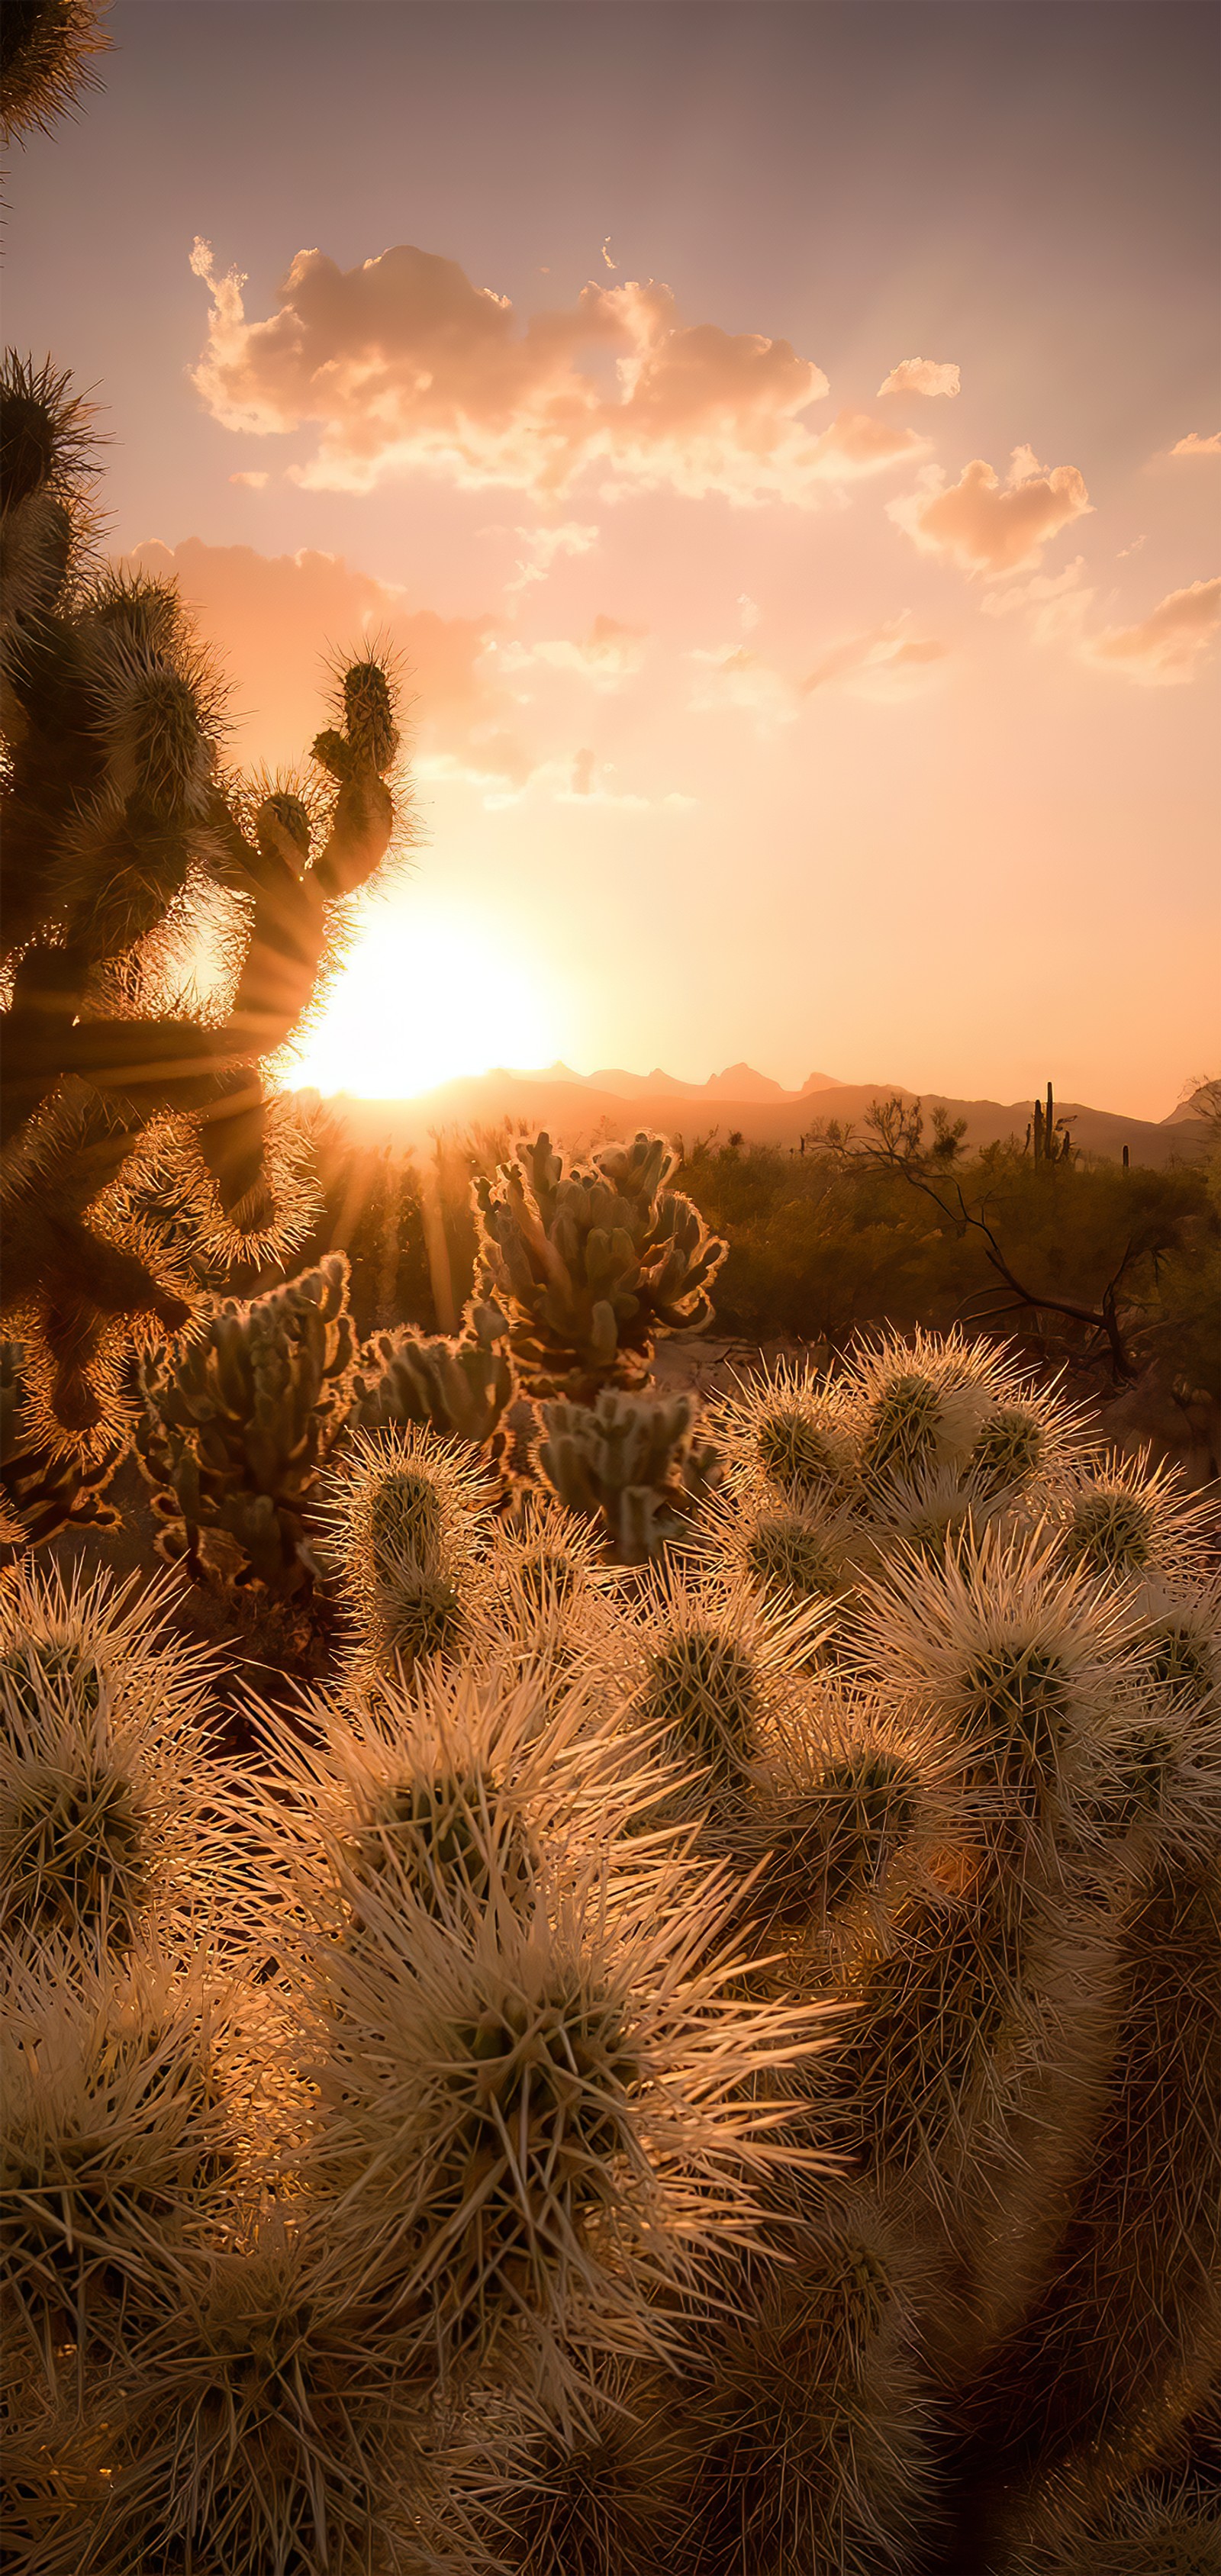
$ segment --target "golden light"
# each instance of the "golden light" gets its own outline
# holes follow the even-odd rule
[[[532,968],[516,954],[511,932],[481,916],[429,909],[415,894],[375,906],[314,1027],[305,1036],[300,1057],[285,1074],[293,1084],[369,1098],[411,1098],[459,1076],[479,1074],[497,1065],[539,1066],[556,1056],[552,1005]]]

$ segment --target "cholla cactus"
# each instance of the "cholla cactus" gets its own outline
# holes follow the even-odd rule
[[[794,2568],[843,2570],[845,2576],[875,2576],[911,2569],[918,2546],[926,2548],[938,2524],[931,2409],[921,2383],[917,2262],[866,2194],[850,2188],[807,2217],[792,2246],[793,2261],[756,2286],[745,2317],[714,2328],[695,2411],[707,2445],[695,2494],[700,2567],[723,2576],[785,2576]]]
[[[313,1698],[289,1720],[264,1712],[258,1732],[271,1761],[271,1805],[264,1813],[269,1856],[289,1854],[293,1900],[325,1926],[362,1927],[371,1888],[392,1906],[396,1893],[438,1920],[460,1923],[503,1904],[529,1915],[538,1900],[544,1852],[578,1868],[592,1850],[609,1851],[631,1825],[637,1805],[653,1786],[632,1770],[632,1749],[600,1732],[580,1691],[545,1696],[537,1681],[492,1668],[449,1675],[432,1668],[413,1684],[388,1680],[367,1700],[350,1707],[330,1697]]]
[[[197,1301],[155,1213],[130,1204],[128,1165],[150,1127],[172,1122],[228,1255],[288,1244],[301,1225],[292,1164],[270,1152],[261,1063],[285,1041],[311,1001],[345,901],[386,857],[396,814],[386,776],[397,754],[389,674],[366,656],[340,682],[344,730],[319,736],[314,758],[330,783],[319,822],[291,786],[272,786],[253,807],[223,783],[224,692],[172,584],[97,569],[91,541],[92,444],[88,416],[63,374],[10,357],[6,363],[0,519],[5,565],[0,704],[9,761],[3,801],[3,964],[12,984],[4,1024],[5,1318],[43,1363],[50,1414],[70,1445],[104,1425],[113,1438],[125,1426],[123,1391],[114,1381],[125,1326],[178,1331]],[[182,1007],[203,922],[226,985],[218,1007]]]
[[[481,1559],[468,1591],[472,1655],[525,1677],[546,1695],[565,1694],[588,1674],[620,1669],[625,1651],[624,1608],[618,1576],[604,1566],[596,1524],[566,1508],[544,1490],[525,1488],[518,1493],[509,1511],[490,1522],[484,1532]]]
[[[495,2448],[488,2444],[488,2461],[480,2476],[489,2533],[499,2564],[537,2576],[623,2576],[652,2567],[687,2570],[691,2564],[693,2493],[700,2460],[699,2432],[673,2378],[648,2365],[608,2361],[600,2368],[595,2386],[572,2424],[538,2426],[537,2409],[521,2410],[522,2420]]]
[[[332,1686],[250,1717],[253,1761],[206,1762],[202,1669],[107,1585],[70,1592],[15,1569],[0,1577],[0,1681],[12,1936],[7,2349],[12,2545],[40,2576],[121,2576],[182,2566],[206,2576],[400,2576],[492,2562],[547,2576],[785,2576],[802,2567],[915,2576],[938,2543],[940,2477],[959,2545],[1000,2574],[1189,2546],[1207,2484],[1172,2498],[1164,2464],[1207,2461],[1201,2417],[1221,2346],[1218,1991],[1221,1986],[1221,1634],[1205,1536],[1159,1479],[1099,1463],[1052,1398],[1023,1408],[1006,1363],[923,1342],[824,1382],[789,1372],[777,1414],[777,1385],[741,1391],[723,1418],[730,1477],[676,1516],[690,1545],[644,1578],[607,1564],[606,1521],[542,1491],[495,1492],[484,1445],[416,1424],[347,1433],[294,1512],[317,1514],[360,1631]],[[1070,1562],[1073,1513],[1096,1496],[1146,1505],[1146,1564]],[[878,1433],[914,1375],[933,1388],[933,1448],[865,1462]],[[641,1400],[610,1391],[602,1421],[620,1424]],[[339,1371],[320,1456],[346,1412]]]
[[[982,1790],[1013,1794],[1014,1810],[1056,1830],[1068,1851],[1087,1830],[1093,1802],[1105,1799],[1124,1762],[1138,1672],[1136,1623],[1130,1606],[1059,1566],[1055,1545],[1044,1534],[1016,1542],[988,1528],[932,1565],[911,1550],[867,1589],[857,1651],[864,1668],[907,1695],[918,1710],[947,1724],[959,1747],[965,1777]]]
[[[1090,1577],[1118,1582],[1157,1580],[1191,1584],[1201,1579],[1217,1541],[1216,1505],[1206,1498],[1189,1499],[1183,1492],[1181,1470],[1153,1466],[1147,1449],[1134,1458],[1114,1457],[1090,1466],[1063,1494],[1058,1515],[1060,1552],[1066,1564],[1082,1567]]]
[[[110,44],[104,25],[107,0],[22,0],[9,14],[0,54],[0,118],[6,141],[21,138],[33,130],[47,132],[58,117],[70,112],[80,92],[100,86],[92,59]]]
[[[105,2486],[64,2518],[56,2553],[45,2557],[49,2576],[133,2576],[145,2567],[182,2567],[215,2576],[256,2576],[297,2567],[336,2576],[362,2576],[371,2566],[459,2571],[479,2564],[455,2499],[444,2497],[420,2436],[426,2430],[385,2348],[369,2347],[368,2322],[332,2250],[271,2214],[250,2243],[222,2250],[184,2274],[172,2312],[141,2350],[140,2367],[100,2394],[106,2417]],[[401,2555],[388,2547],[387,2518],[391,2506],[404,2537]]]
[[[209,1561],[225,1574],[253,1575],[272,1590],[289,1593],[311,1584],[317,1569],[306,1531],[306,1516],[319,1470],[346,1424],[352,1396],[355,1343],[347,1296],[347,1265],[343,1254],[329,1254],[318,1268],[248,1303],[226,1299],[178,1357],[154,1355],[141,1369],[147,1416],[140,1430],[141,1461],[155,1490],[154,1508],[165,1523],[161,1551],[196,1573]]]
[[[839,1385],[809,1365],[782,1361],[773,1373],[734,1382],[733,1392],[715,1399],[709,1409],[714,1435],[724,1448],[735,1495],[759,1483],[796,1511],[841,1500],[856,1485],[856,1459],[849,1414]]]
[[[1160,2476],[1118,2495],[1107,2495],[1106,2481],[1086,2464],[1057,2472],[1043,2482],[1019,2514],[1020,2530],[1002,2559],[1004,2576],[1103,2576],[1176,2576],[1212,2576],[1221,2558],[1221,2503],[1213,2480],[1187,2472]]]
[[[794,1678],[824,1620],[821,1610],[807,1606],[768,1607],[744,1588],[736,1590],[713,1579],[691,1580],[669,1571],[652,1575],[641,1593],[633,1702],[640,1724],[656,1741],[661,1758],[694,1775],[693,1792],[697,1805],[741,1794],[761,1759],[768,1736],[794,1697]]]
[[[25,1570],[9,1574],[0,1590],[0,1823],[4,1885],[0,1908],[6,1942],[29,1952],[57,1942],[70,1958],[94,1948],[123,1950],[150,1921],[170,1926],[225,1893],[227,1876],[217,1830],[205,1826],[209,1795],[205,1726],[207,1676],[199,1655],[165,1634],[166,1590],[158,1587],[132,1602],[132,1583],[118,1590],[105,1575],[86,1588]]]
[[[545,1432],[537,1460],[551,1487],[566,1506],[597,1521],[615,1562],[636,1566],[660,1555],[668,1543],[689,1531],[692,1512],[719,1480],[720,1457],[712,1443],[700,1436],[694,1399],[682,1394],[671,1399],[605,1390],[591,1407],[559,1400],[541,1407]]]
[[[120,1515],[104,1496],[125,1451],[122,1437],[111,1444],[63,1447],[54,1436],[49,1440],[40,1431],[23,1372],[21,1344],[0,1342],[0,1490],[11,1525],[6,1544],[34,1545],[69,1527],[115,1528]]]
[[[49,1953],[22,1964],[6,1982],[0,2132],[6,2219],[3,2280],[7,2325],[37,2357],[52,2397],[62,2377],[133,2352],[174,2307],[191,2250],[205,2245],[227,2211],[235,2157],[233,2121],[216,2063],[226,2017],[223,1998],[211,1997],[197,1972],[186,1979],[155,1958],[138,1954],[120,1965],[83,1968],[75,1989],[67,1992]]]
[[[324,1490],[323,1508],[329,1525],[329,1553],[343,1575],[347,1609],[355,1630],[354,1664],[360,1673],[412,1671],[433,1656],[452,1657],[467,1635],[466,1591],[491,1497],[486,1478],[456,1443],[442,1440],[426,1429],[409,1428],[358,1433],[343,1454]]]
[[[708,1290],[727,1248],[709,1236],[693,1203],[666,1187],[678,1159],[662,1139],[639,1133],[633,1143],[602,1148],[589,1167],[568,1168],[543,1132],[495,1176],[477,1183],[482,1259],[488,1287],[510,1317],[510,1348],[526,1392],[590,1403],[605,1389],[634,1389],[644,1384],[658,1333],[702,1329],[712,1317]]]
[[[313,2179],[376,2307],[432,2349],[443,2372],[485,2366],[512,2341],[514,2370],[562,2405],[586,2350],[667,2348],[675,2330],[647,2293],[651,2280],[693,2286],[729,2244],[755,2235],[760,2180],[804,2155],[786,2135],[786,2105],[766,2098],[766,2079],[809,2056],[822,2015],[818,2005],[740,2006],[725,1991],[741,1962],[707,1963],[726,1904],[722,1886],[659,1861],[648,1900],[616,1914],[598,1867],[529,1914],[500,1906],[458,1930],[395,1891],[369,1890],[365,1900],[371,1937],[357,1945],[319,1944],[314,1967],[318,2125]]]
[[[361,1355],[354,1423],[370,1431],[418,1424],[440,1435],[489,1450],[514,1391],[513,1371],[503,1348],[509,1325],[499,1309],[488,1302],[471,1301],[461,1335],[428,1337],[408,1326],[376,1335]]]

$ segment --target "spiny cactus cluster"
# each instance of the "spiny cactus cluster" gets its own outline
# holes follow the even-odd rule
[[[140,1430],[141,1457],[155,1490],[154,1507],[164,1523],[161,1553],[198,1571],[209,1544],[228,1541],[228,1568],[289,1592],[312,1580],[316,1569],[306,1533],[305,1512],[318,1469],[346,1424],[353,1391],[355,1346],[347,1303],[347,1268],[342,1255],[328,1255],[321,1267],[251,1302],[225,1300],[179,1354],[152,1355],[140,1372],[146,1408]]]
[[[525,1392],[591,1403],[602,1390],[638,1388],[645,1382],[658,1333],[700,1329],[712,1316],[708,1290],[727,1248],[709,1236],[694,1205],[667,1186],[678,1159],[662,1138],[639,1133],[632,1143],[603,1147],[588,1168],[568,1166],[543,1132],[489,1179],[476,1182],[485,1283],[510,1317],[509,1345]]]
[[[506,1352],[507,1319],[493,1303],[473,1300],[457,1337],[427,1336],[407,1326],[375,1334],[362,1357],[355,1421],[363,1428],[416,1424],[490,1451],[515,1390],[514,1373]]]
[[[130,1337],[177,1333],[190,1321],[198,1287],[183,1245],[204,1237],[226,1259],[284,1249],[306,1230],[298,1162],[269,1106],[260,1065],[287,1039],[312,999],[346,899],[366,882],[389,850],[396,812],[387,780],[398,751],[390,675],[369,655],[338,674],[343,729],[318,735],[312,781],[225,777],[225,692],[173,583],[106,567],[94,544],[92,421],[65,373],[9,355],[2,372],[0,706],[5,748],[2,875],[3,955],[4,1316],[24,1347],[29,1401],[52,1448],[92,1457],[121,1439],[129,1406]],[[206,1004],[185,1002],[202,934],[217,964],[217,988]],[[166,1157],[190,1213],[186,1228],[166,1223]]]
[[[1164,1476],[1107,1463],[1054,1391],[1032,1391],[1001,1353],[928,1340],[861,1351],[833,1384],[792,1372],[739,1389],[718,1424],[727,1478],[659,1570],[616,1569],[592,1525],[542,1489],[505,1499],[472,1450],[419,1423],[360,1429],[331,1455],[318,1540],[347,1626],[337,1676],[288,1708],[248,1707],[256,1760],[233,1765],[207,1744],[205,1672],[143,1606],[24,1573],[2,1577],[3,1821],[9,1864],[6,2304],[11,2528],[32,2576],[170,2566],[212,2571],[510,2569],[575,2576],[825,2576],[1043,2576],[1214,2563],[1219,2528],[1208,2424],[1221,2348],[1221,1665],[1214,1523]],[[793,1565],[800,1531],[834,1538],[835,1584],[778,1582],[769,1515]]]

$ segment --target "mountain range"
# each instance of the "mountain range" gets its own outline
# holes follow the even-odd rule
[[[1030,1099],[1008,1104],[911,1091],[895,1083],[849,1084],[817,1071],[795,1092],[745,1064],[735,1064],[698,1085],[655,1069],[646,1076],[610,1067],[585,1076],[560,1062],[539,1070],[496,1069],[481,1075],[458,1078],[412,1100],[371,1100],[341,1093],[328,1101],[355,1137],[369,1144],[425,1145],[435,1131],[502,1125],[546,1130],[571,1151],[642,1126],[670,1134],[689,1147],[699,1138],[773,1144],[796,1151],[818,1122],[831,1118],[859,1125],[872,1101],[895,1094],[907,1106],[920,1098],[927,1119],[936,1108],[966,1121],[966,1145],[975,1149],[1011,1138],[1023,1142],[1034,1111]],[[1093,1156],[1120,1161],[1126,1144],[1132,1163],[1158,1167],[1194,1157],[1210,1132],[1189,1100],[1160,1122],[1143,1121],[1071,1101],[1056,1102],[1057,1114],[1070,1123],[1073,1143]]]

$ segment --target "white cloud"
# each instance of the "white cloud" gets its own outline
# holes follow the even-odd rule
[[[1221,431],[1202,437],[1193,430],[1177,441],[1169,452],[1172,457],[1187,458],[1221,456]]]
[[[515,674],[539,666],[582,676],[599,694],[620,691],[642,666],[647,642],[646,632],[599,613],[586,636],[579,639],[558,638],[540,640],[531,645],[516,643],[504,646],[500,658],[501,669]]]

